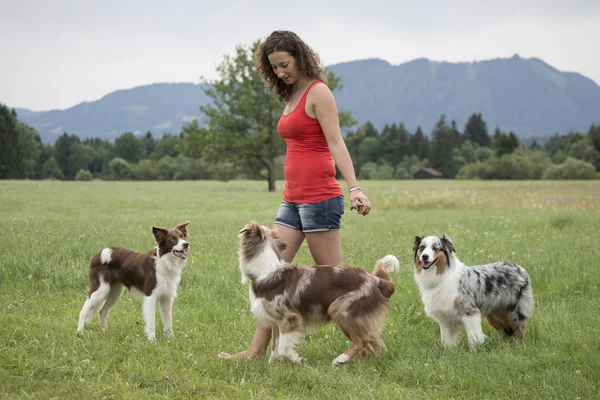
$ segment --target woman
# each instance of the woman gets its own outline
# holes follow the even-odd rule
[[[367,197],[357,184],[352,161],[341,134],[336,103],[332,93],[326,84],[326,78],[318,55],[293,32],[285,31],[274,31],[261,45],[255,55],[257,69],[275,96],[286,103],[277,129],[287,145],[284,173],[286,181],[283,200],[275,220],[275,227],[288,245],[283,257],[287,263],[292,261],[305,238],[316,265],[338,265],[342,263],[342,253],[340,235],[340,222],[344,209],[344,193],[335,178],[336,164],[348,186],[351,208],[366,216],[372,208]],[[272,331],[257,322],[253,342],[247,350],[235,354],[221,353],[218,358],[232,360],[259,358],[265,357]]]

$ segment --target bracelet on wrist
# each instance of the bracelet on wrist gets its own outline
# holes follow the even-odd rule
[[[360,186],[356,185],[353,186],[348,189],[350,193],[356,190],[360,190],[362,193],[362,190]]]

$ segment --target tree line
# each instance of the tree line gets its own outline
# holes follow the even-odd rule
[[[253,54],[261,43],[257,41],[249,46],[238,46],[234,55],[225,57],[217,69],[218,77],[205,91],[212,101],[201,109],[207,119],[202,126],[195,120],[183,127],[182,131],[156,138],[149,132],[140,136],[126,132],[115,138],[114,142],[99,138],[80,139],[76,134],[66,132],[52,144],[43,144],[36,130],[19,120],[14,110],[0,103],[0,179],[125,180],[202,180],[260,179],[267,181],[269,191],[275,190],[275,180],[283,178],[285,146],[276,129],[283,107],[268,90],[254,67]],[[541,145],[535,140],[523,144],[514,132],[504,132],[498,126],[491,134],[481,113],[473,113],[461,131],[454,120],[449,121],[442,115],[428,136],[419,128],[410,133],[402,123],[393,123],[378,131],[369,121],[352,130],[357,124],[349,112],[339,112],[340,124],[346,131],[345,139],[359,179],[412,179],[415,173],[425,167],[433,168],[449,179],[594,179],[600,177],[600,125],[592,125],[587,133],[572,132],[566,135],[554,135]],[[327,83],[332,91],[342,89],[341,79],[328,70]]]
[[[250,138],[246,144],[239,142],[237,148],[228,143],[214,144],[215,150],[209,153],[204,143],[209,135],[207,127],[199,127],[197,120],[185,126],[180,134],[168,134],[156,139],[151,132],[139,136],[127,131],[115,138],[114,142],[100,138],[82,139],[73,134],[64,133],[52,144],[43,144],[35,129],[20,121],[14,111],[0,104],[0,179],[115,180],[181,180],[282,179],[285,150],[284,140],[277,138],[276,148],[267,152],[264,163],[260,161],[261,144]],[[600,125],[592,125],[587,133],[573,132],[563,136],[557,135],[551,137],[541,146],[535,139],[524,145],[513,132],[503,132],[497,127],[491,136],[481,113],[473,113],[461,132],[454,121],[447,123],[442,115],[429,136],[418,127],[414,133],[409,132],[402,123],[386,125],[380,132],[369,122],[346,134],[345,140],[360,179],[410,179],[422,168],[429,167],[438,170],[446,178],[469,179],[590,179],[599,178],[600,162]],[[271,179],[266,164],[270,164],[273,174]],[[246,160],[239,156],[243,153],[248,154]],[[231,135],[225,142],[236,138]],[[238,156],[237,163],[231,160]]]
[[[600,125],[591,125],[587,133],[573,132],[563,136],[556,134],[541,145],[535,138],[523,144],[514,132],[504,132],[498,126],[491,135],[481,113],[472,113],[461,132],[453,119],[449,124],[445,116],[441,116],[428,138],[419,127],[413,134],[406,129],[402,123],[387,125],[380,132],[368,122],[355,132],[346,135],[346,141],[360,179],[410,179],[422,168],[429,167],[441,172],[444,178],[469,179],[600,179]]]

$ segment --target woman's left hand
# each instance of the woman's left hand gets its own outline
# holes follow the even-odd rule
[[[372,207],[370,202],[368,198],[359,188],[358,190],[353,190],[350,194],[351,210],[356,209],[357,213],[364,216],[370,212]]]

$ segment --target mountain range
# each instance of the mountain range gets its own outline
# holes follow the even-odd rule
[[[469,116],[475,112],[482,113],[491,134],[497,125],[505,132],[512,131],[521,138],[544,137],[576,131],[586,132],[592,124],[600,122],[600,87],[593,81],[577,73],[559,71],[538,58],[523,58],[517,55],[509,58],[472,62],[451,63],[419,59],[393,66],[385,60],[371,59],[347,62],[328,66],[341,80],[343,88],[334,92],[339,109],[351,112],[360,123],[370,121],[380,130],[385,124],[402,123],[413,133],[419,125],[427,135],[443,113],[448,121],[455,120],[459,128],[463,128]],[[204,84],[184,83],[157,83],[129,89],[115,91],[94,102],[84,102],[68,109],[36,112],[25,109],[16,109],[18,118],[36,129],[45,143],[52,143],[65,132],[84,138],[93,137],[112,139],[127,131],[142,134],[150,130],[156,138],[166,133],[179,133],[183,124],[195,118],[202,122],[203,115],[198,107],[211,101],[204,91]]]

